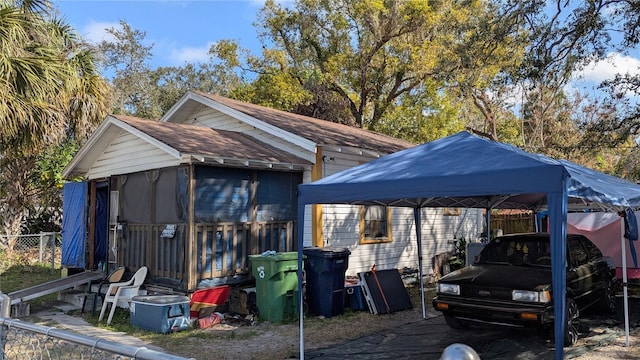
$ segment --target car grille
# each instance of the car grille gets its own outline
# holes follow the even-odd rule
[[[468,298],[492,299],[501,300],[511,300],[513,290],[509,289],[490,287],[485,287],[470,285],[465,285],[461,287],[461,296]]]

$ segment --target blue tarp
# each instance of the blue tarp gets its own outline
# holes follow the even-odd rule
[[[624,220],[625,230],[624,237],[629,240],[629,245],[630,251],[634,264],[634,268],[638,269],[638,262],[634,242],[638,240],[638,228],[637,224],[636,217],[632,209],[629,208],[624,211]]]
[[[85,250],[85,237],[87,209],[87,192],[88,184],[85,182],[76,182],[72,183],[65,183],[63,189],[63,204],[62,239],[62,257],[61,262],[62,266],[72,268],[85,268],[85,262],[84,256]]]
[[[381,204],[416,208],[429,207],[515,208],[537,210],[548,209],[552,248],[552,277],[554,294],[566,294],[566,218],[569,205],[593,207],[595,202],[605,207],[640,207],[640,186],[563,160],[559,161],[537,154],[528,153],[511,145],[480,138],[467,132],[460,133],[386,156],[313,182],[299,186],[298,224],[304,224],[304,210],[306,204]],[[563,344],[565,296],[554,296],[555,319],[555,342]],[[304,227],[300,225],[298,236],[299,262],[302,258]],[[559,345],[556,349],[556,359],[562,359],[563,347]],[[301,355],[304,351],[302,334],[303,318],[301,313]]]

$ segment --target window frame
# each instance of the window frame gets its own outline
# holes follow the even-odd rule
[[[361,205],[359,210],[360,226],[359,233],[360,231],[360,237],[359,244],[365,245],[368,244],[374,244],[389,243],[393,241],[392,230],[392,208],[388,206],[384,205]],[[387,226],[386,237],[376,238],[369,238],[365,237],[365,215],[366,207],[370,206],[375,206],[382,207],[386,208],[386,220]]]

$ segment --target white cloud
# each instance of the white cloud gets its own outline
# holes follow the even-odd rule
[[[212,44],[213,43],[209,43],[205,45],[200,47],[184,47],[171,50],[169,57],[171,62],[177,65],[183,65],[186,63],[203,63],[209,61],[209,56],[208,52]]]
[[[83,39],[93,44],[97,44],[104,40],[109,41],[115,40],[112,35],[105,31],[110,28],[121,29],[120,23],[116,22],[100,22],[92,21],[81,30],[79,32]]]
[[[618,53],[609,53],[605,59],[598,61],[594,61],[589,64],[581,71],[576,74],[576,77],[578,77],[585,81],[590,81],[598,83],[608,79],[613,79],[618,74],[622,75],[629,74],[633,75],[640,73],[640,60],[636,58]]]

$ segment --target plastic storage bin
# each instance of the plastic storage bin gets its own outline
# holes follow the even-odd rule
[[[359,310],[361,311],[368,310],[368,306],[361,286],[358,282],[358,284],[345,284],[345,305],[354,310]]]
[[[342,314],[344,310],[345,292],[345,273],[348,266],[349,250],[345,248],[335,248],[327,247],[323,248],[315,247],[303,248],[303,252],[306,257],[304,262],[306,278],[306,287],[309,310],[312,313],[326,317],[330,317]]]
[[[265,321],[278,322],[296,318],[298,314],[298,278],[297,274],[298,268],[298,252],[283,252],[274,254],[254,255],[249,256],[252,266],[252,274],[256,280],[256,301],[258,309],[258,318]]]
[[[186,330],[190,325],[190,315],[189,304],[190,300],[188,297],[179,295],[148,295],[146,296],[136,296],[132,298],[130,321],[131,325],[147,330],[159,333],[168,333],[174,331]]]

